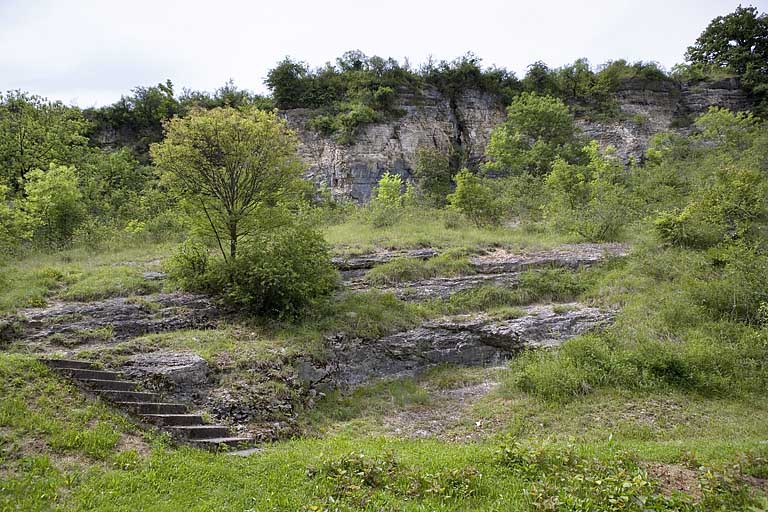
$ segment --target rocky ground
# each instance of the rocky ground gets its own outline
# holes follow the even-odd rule
[[[297,416],[331,388],[348,388],[363,385],[378,379],[414,376],[433,366],[446,365],[497,367],[524,349],[551,348],[576,335],[611,324],[615,313],[578,303],[561,304],[534,304],[499,317],[486,314],[460,315],[432,319],[415,328],[376,339],[353,337],[341,332],[326,337],[327,362],[319,363],[311,357],[289,360],[240,362],[226,367],[215,366],[195,353],[158,350],[147,353],[126,348],[117,369],[151,389],[194,404],[199,410],[266,441],[295,433]],[[152,333],[215,328],[224,316],[214,302],[205,296],[177,292],[113,298],[90,302],[54,302],[43,308],[32,308],[19,311],[9,331],[14,347],[33,353],[57,354],[70,358],[86,357],[99,359],[100,350],[118,351],[139,336]],[[627,254],[627,247],[620,244],[577,244],[544,251],[514,252],[497,248],[470,257],[471,270],[465,275],[429,278],[382,289],[410,301],[444,298],[458,291],[491,283],[505,287],[515,287],[521,271],[539,267],[581,268]],[[492,389],[496,384],[492,378],[482,383],[448,390],[432,390],[430,406],[400,411],[384,420],[385,430],[394,434],[419,437],[433,435],[451,438],[452,426],[462,423],[465,408]],[[375,266],[401,257],[427,259],[438,254],[434,249],[380,252],[334,258],[348,290],[368,289],[364,274]],[[462,428],[457,440],[482,432],[487,426]],[[162,275],[151,274],[146,279],[163,279]]]

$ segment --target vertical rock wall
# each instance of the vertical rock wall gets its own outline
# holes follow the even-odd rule
[[[447,151],[452,148],[464,151],[472,165],[481,162],[492,130],[505,119],[504,108],[496,97],[470,89],[452,100],[432,87],[417,93],[401,93],[395,107],[403,112],[402,116],[377,123],[361,126],[352,144],[342,145],[307,128],[311,112],[302,108],[283,112],[290,126],[297,131],[301,142],[300,153],[308,168],[306,177],[319,186],[326,185],[336,197],[346,197],[358,201],[366,201],[381,176],[386,172],[397,173],[407,179],[411,177],[418,148],[424,146],[434,147]],[[627,80],[615,94],[622,120],[599,122],[577,119],[577,123],[587,138],[597,140],[602,146],[613,145],[624,161],[641,160],[652,136],[661,131],[672,129],[686,132],[692,119],[712,106],[721,106],[736,111],[751,109],[752,101],[734,79],[694,84],[679,84],[669,81]]]

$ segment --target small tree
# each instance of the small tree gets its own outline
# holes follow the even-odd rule
[[[43,242],[56,245],[68,242],[71,238],[75,230],[86,218],[86,211],[81,193],[75,168],[51,164],[47,172],[37,169],[28,173],[26,177],[24,208],[31,221],[36,227],[35,238]]]
[[[448,196],[449,208],[463,214],[478,226],[498,222],[500,213],[491,188],[484,184],[481,178],[473,174],[467,169],[463,169],[455,176],[456,190]]]
[[[616,239],[631,212],[622,163],[610,156],[601,156],[597,142],[593,141],[583,149],[590,160],[584,165],[569,164],[562,159],[557,159],[553,165],[552,172],[546,177],[546,185],[551,195],[551,201],[546,205],[547,215],[556,227],[563,231],[576,233],[589,241],[603,241]]]
[[[508,108],[507,120],[493,131],[486,151],[491,160],[486,166],[487,170],[503,174],[521,174],[526,172],[536,175],[545,175],[550,171],[552,163],[557,157],[569,162],[576,162],[581,154],[577,145],[576,130],[573,119],[566,105],[559,99],[534,93],[523,93],[516,98]]]
[[[46,169],[51,162],[73,162],[83,151],[87,143],[85,135],[87,124],[79,109],[68,107],[59,102],[51,102],[44,98],[19,91],[10,91],[4,95],[0,94],[0,180],[6,182],[15,192],[23,189],[24,178],[34,169]]]
[[[687,48],[686,59],[695,64],[709,64],[728,68],[742,76],[747,75],[748,79],[768,76],[768,15],[761,13],[754,7],[738,7],[734,12],[724,16],[719,16],[712,20],[693,45]]]
[[[451,165],[449,155],[445,152],[433,147],[421,147],[417,152],[414,173],[418,186],[423,196],[432,204],[438,206],[444,205],[446,200],[446,196],[451,192],[453,171]]]
[[[217,108],[209,111],[195,111],[187,118],[174,118],[166,124],[166,136],[164,142],[151,146],[151,155],[156,163],[179,188],[191,205],[203,215],[226,262],[233,263],[237,256],[238,241],[256,232],[259,224],[267,220],[267,216],[260,218],[259,213],[267,208],[292,199],[301,168],[296,151],[297,141],[295,136],[275,113],[253,110],[244,113],[232,108]]]

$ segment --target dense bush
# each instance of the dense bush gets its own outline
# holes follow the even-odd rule
[[[487,171],[503,175],[519,175],[525,173],[541,176],[549,172],[555,159],[560,158],[568,162],[575,162],[581,157],[573,118],[567,106],[559,99],[549,96],[541,96],[535,93],[524,93],[514,99],[508,108],[506,121],[493,130],[487,149],[487,154],[491,161],[484,166]]]
[[[546,185],[549,190],[549,202],[546,206],[547,217],[558,230],[577,234],[586,240],[597,241],[616,240],[624,226],[630,218],[631,210],[631,202],[625,182],[626,174],[621,163],[610,155],[601,155],[597,143],[593,142],[584,148],[589,160],[585,165],[570,164],[560,158],[555,161],[552,171],[546,178]]]
[[[337,286],[338,274],[331,263],[329,248],[319,233],[301,222],[275,230],[259,233],[242,244],[239,256],[234,260],[226,262],[221,258],[212,258],[207,247],[189,242],[182,245],[166,264],[170,278],[185,288],[220,295],[229,305],[258,316],[289,318],[301,316],[328,296]]]
[[[414,168],[414,175],[420,194],[427,203],[434,206],[444,206],[447,195],[452,191],[452,180],[454,172],[449,156],[446,152],[433,147],[421,147],[417,152]]]
[[[411,183],[404,184],[402,176],[386,172],[380,179],[377,186],[373,191],[373,195],[367,210],[369,220],[373,226],[379,228],[391,226],[397,222],[406,212],[408,208],[414,205],[416,200],[415,191]]]
[[[497,223],[500,219],[501,213],[497,202],[490,187],[484,183],[483,179],[464,168],[454,178],[456,185],[455,191],[447,197],[449,208],[464,215],[477,226]]]
[[[228,301],[258,315],[289,317],[299,316],[328,296],[336,288],[338,276],[331,262],[329,248],[320,234],[309,227],[298,225],[256,237],[243,246],[241,254],[231,267],[227,269],[229,281],[226,285],[225,296]]]
[[[76,172],[73,167],[61,166],[52,164],[46,172],[36,169],[27,174],[25,187],[26,199],[24,203],[24,208],[35,228],[36,237],[40,242],[56,246],[69,242],[77,227],[85,220],[86,214]]]

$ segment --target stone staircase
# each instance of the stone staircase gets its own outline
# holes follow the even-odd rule
[[[130,413],[144,423],[153,425],[162,430],[171,434],[175,441],[212,450],[248,448],[254,444],[253,438],[232,436],[227,426],[207,424],[200,415],[188,413],[186,404],[162,401],[161,395],[157,393],[139,391],[137,382],[125,380],[119,372],[101,370],[91,363],[84,361],[57,359],[40,359],[40,361],[59,374],[68,377],[84,388],[102,397],[117,407]]]

